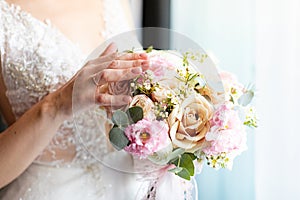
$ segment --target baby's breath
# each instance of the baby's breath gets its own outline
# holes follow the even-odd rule
[[[206,155],[207,165],[213,168],[217,169],[224,168],[228,168],[231,161],[231,160],[227,155],[225,152],[223,152],[218,155]]]
[[[246,112],[246,119],[245,117],[244,125],[248,125],[246,126],[257,128],[258,126],[257,122],[257,118],[256,113],[253,107],[249,107]]]

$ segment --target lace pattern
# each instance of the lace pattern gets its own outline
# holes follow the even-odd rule
[[[55,91],[74,75],[84,62],[85,56],[78,46],[73,43],[48,22],[44,23],[31,16],[29,13],[21,10],[19,6],[9,5],[5,0],[0,0],[0,42],[2,73],[7,89],[6,93],[16,118],[18,118],[31,107],[49,93]],[[64,121],[51,142],[36,160],[36,163],[59,167],[66,166],[83,166],[87,168],[91,167],[95,161],[86,149],[92,150],[98,154],[106,155],[107,149],[104,135],[96,134],[102,124],[96,123],[90,115],[96,113],[86,112],[77,119],[77,125],[85,128],[78,128],[86,132],[84,140],[90,142],[83,148],[78,142],[75,132],[75,127],[73,121]],[[102,34],[105,39],[113,35],[129,29],[128,24],[123,22],[125,17],[122,11],[118,0],[103,0],[103,14],[105,25],[105,29]]]

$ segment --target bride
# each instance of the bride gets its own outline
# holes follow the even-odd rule
[[[148,68],[148,63],[146,54],[124,54],[120,55],[116,53],[117,47],[113,44],[109,45],[99,57],[84,64],[84,60],[90,51],[94,49],[97,45],[113,35],[132,28],[128,4],[127,0],[64,0],[56,1],[41,0],[37,1],[19,0],[0,0],[0,109],[5,118],[9,128],[0,134],[0,199],[20,199],[24,200],[59,199],[134,199],[138,187],[133,183],[135,179],[132,175],[114,171],[99,164],[78,144],[74,133],[75,129],[72,119],[72,92],[75,81],[81,78],[81,91],[78,97],[82,109],[89,108],[95,101],[100,105],[105,106],[114,101],[117,106],[129,104],[131,97],[123,95],[113,96],[106,93],[100,88],[108,82],[134,78]],[[96,124],[82,120],[81,126],[86,126],[88,130],[95,128]],[[104,158],[108,151],[106,146],[97,146]],[[110,178],[107,174],[114,174],[114,178]],[[93,142],[95,138],[88,138]]]
[[[137,166],[133,159],[123,152],[113,152],[106,142],[106,136],[102,134],[106,124],[106,118],[99,110],[95,111],[95,102],[97,107],[118,106],[128,105],[132,97],[125,95],[110,95],[107,91],[107,84],[125,80],[133,79],[149,68],[149,61],[146,53],[118,53],[117,49],[128,45],[129,38],[118,40],[118,47],[113,42],[105,47],[100,55],[98,47],[85,62],[87,55],[96,47],[113,36],[133,28],[129,10],[128,0],[51,0],[30,1],[26,0],[0,0],[0,110],[5,118],[8,128],[0,134],[0,199],[17,200],[58,200],[83,200],[116,199],[120,200],[141,199],[187,199],[191,186],[167,172],[158,178],[158,174],[138,174],[131,170],[137,168],[143,170],[143,166]],[[97,120],[92,119],[96,114]]]

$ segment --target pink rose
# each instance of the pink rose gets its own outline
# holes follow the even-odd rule
[[[246,149],[246,133],[243,124],[240,119],[237,111],[233,110],[229,104],[224,104],[219,107],[214,114],[213,118],[211,120],[211,128],[209,132],[205,135],[206,141],[210,142],[210,146],[204,149],[204,153],[211,155],[217,155],[223,152],[228,153],[235,151],[241,152]]]
[[[149,70],[153,72],[154,76],[154,80],[157,81],[161,79],[165,74],[165,71],[171,67],[173,65],[168,60],[159,55],[154,55],[149,57],[150,63],[150,65]]]

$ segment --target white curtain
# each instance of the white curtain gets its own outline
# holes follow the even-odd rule
[[[172,28],[188,35],[208,49],[212,50],[219,59],[222,69],[234,71],[243,83],[256,82],[257,96],[256,102],[259,118],[259,127],[255,133],[255,142],[247,141],[250,145],[249,150],[239,157],[248,159],[236,161],[234,171],[224,178],[222,173],[215,173],[206,169],[199,177],[199,190],[201,199],[234,199],[265,200],[300,199],[300,90],[300,0],[226,0],[188,0],[184,1],[172,0]],[[253,180],[255,189],[250,188]],[[247,178],[250,174],[254,179]],[[248,166],[241,166],[244,162]],[[253,68],[255,72],[252,77]],[[251,57],[252,53],[256,56]],[[254,36],[252,40],[252,31]],[[254,151],[252,160],[252,151]]]
[[[240,81],[246,85],[248,84],[255,83],[255,68],[254,64],[255,44],[254,38],[255,32],[255,5],[253,0],[184,0],[171,0],[172,8],[171,24],[173,29],[188,36],[204,48],[214,54],[219,61],[219,67],[224,70],[230,71],[236,74]],[[248,139],[248,145],[249,149],[235,159],[234,166],[232,171],[226,170],[215,171],[214,169],[207,167],[204,168],[201,174],[197,176],[200,200],[252,200],[255,198],[254,181],[255,176],[254,173],[254,137],[255,133],[249,130]]]
[[[300,70],[300,0],[256,0],[256,71],[258,95],[257,105],[260,117],[260,127],[256,133],[255,146],[255,172],[256,200],[263,200],[300,199],[300,189],[299,185],[300,175],[300,131],[299,127],[300,123]]]
[[[135,28],[139,28],[142,27],[142,13],[143,7],[142,9],[143,4],[143,0],[129,0],[131,8],[132,16],[134,22]]]

